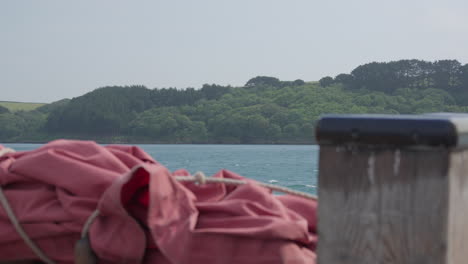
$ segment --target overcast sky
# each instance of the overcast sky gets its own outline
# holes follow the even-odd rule
[[[350,1],[316,0],[155,0],[151,1],[81,0],[77,1],[49,0],[0,0],[0,100],[36,102],[49,102],[78,96],[102,86],[142,84],[150,88],[160,87],[198,88],[205,83],[239,86],[251,78],[260,75],[273,76],[283,80],[301,79],[311,81],[341,73],[348,73],[358,65],[374,61],[387,61],[412,58],[428,60],[456,59],[463,63],[468,63],[468,0],[435,1],[431,0],[356,0]]]

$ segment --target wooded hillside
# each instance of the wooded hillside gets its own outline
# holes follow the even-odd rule
[[[103,142],[194,143],[313,143],[313,129],[315,121],[324,113],[377,113],[404,114],[434,112],[468,112],[468,64],[463,65],[454,59],[431,62],[416,60],[402,60],[393,62],[381,63],[375,62],[359,66],[350,73],[339,74],[335,77],[323,77],[319,82],[283,81],[273,77],[259,76],[248,80],[243,87],[236,87],[205,84],[199,89],[188,88],[179,90],[174,88],[150,89],[143,86],[116,86],[99,88],[82,96],[70,100],[66,99],[39,107],[35,110],[11,112],[5,108],[0,108],[0,142],[19,142],[46,141],[57,138],[93,139]]]

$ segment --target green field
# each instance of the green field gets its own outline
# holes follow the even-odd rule
[[[0,106],[2,106],[8,108],[11,112],[22,111],[20,110],[27,111],[33,110],[41,106],[45,105],[45,103],[38,103],[20,102],[0,101]]]

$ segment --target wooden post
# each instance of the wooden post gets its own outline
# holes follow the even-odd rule
[[[468,263],[468,142],[466,134],[468,130],[468,115],[433,114],[412,116],[362,115],[329,115],[322,117],[317,126],[316,132],[317,140],[320,145],[319,169],[318,264],[464,264]]]

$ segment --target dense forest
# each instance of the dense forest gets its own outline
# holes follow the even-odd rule
[[[200,88],[177,89],[173,88],[149,89],[143,86],[116,86],[99,88],[82,96],[63,100],[42,106],[32,111],[12,111],[0,106],[0,142],[42,142],[58,138],[92,139],[102,142],[155,143],[281,143],[299,144],[314,143],[313,127],[320,115],[326,113],[371,113],[404,114],[435,112],[468,112],[468,64],[463,65],[455,60],[443,60],[432,62],[417,60],[401,60],[392,62],[374,62],[359,66],[349,73],[340,74],[334,77],[327,76],[317,82],[291,81],[282,81],[274,77],[260,76],[248,80],[243,87],[236,87],[207,84]]]

